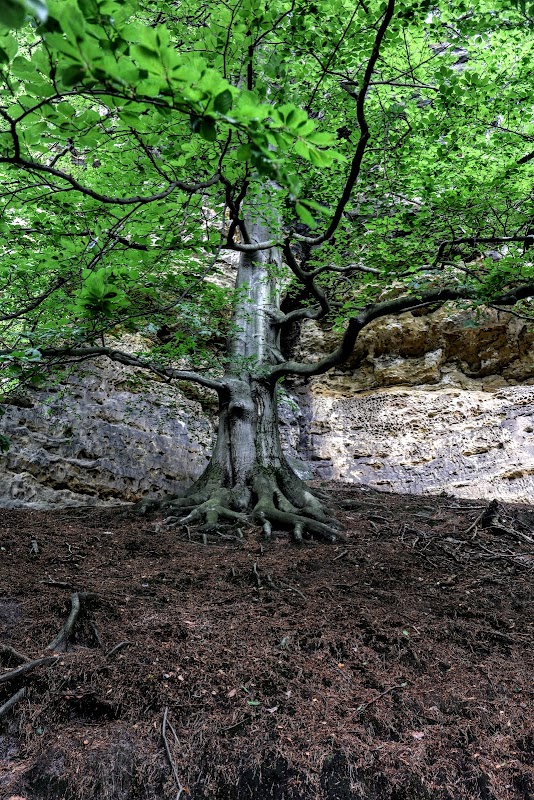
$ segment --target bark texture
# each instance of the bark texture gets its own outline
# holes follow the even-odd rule
[[[284,360],[279,351],[280,287],[282,257],[280,248],[250,250],[242,253],[236,279],[237,299],[228,349],[230,356],[228,369],[220,382],[218,432],[210,463],[203,474],[184,496],[165,501],[172,515],[182,515],[182,523],[203,523],[212,530],[224,523],[243,523],[250,514],[260,523],[266,536],[270,536],[273,527],[291,528],[295,541],[301,541],[306,534],[333,540],[339,537],[338,525],[321,501],[296,474],[283,455],[279,434],[277,403],[277,376],[273,376],[273,368]],[[273,187],[256,200],[242,227],[248,244],[272,238],[272,230],[279,222],[269,201],[274,192]]]

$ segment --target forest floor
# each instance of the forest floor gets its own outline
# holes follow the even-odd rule
[[[297,548],[282,532],[267,544],[252,527],[242,537],[198,539],[190,529],[159,530],[159,519],[135,516],[131,508],[0,511],[0,799],[23,800],[323,800],[509,800],[534,798],[534,507],[489,504],[450,497],[394,495],[342,484],[327,485],[345,527],[348,541],[334,545],[311,541]]]

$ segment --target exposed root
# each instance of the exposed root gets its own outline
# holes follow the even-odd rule
[[[329,542],[345,540],[339,529],[340,525],[322,499],[294,474],[287,464],[282,464],[276,471],[258,467],[250,489],[245,484],[223,485],[223,476],[211,475],[209,479],[200,479],[185,496],[169,498],[156,505],[152,503],[143,503],[143,509],[157,507],[171,513],[156,527],[155,531],[194,524],[201,532],[209,532],[227,539],[222,530],[224,525],[242,525],[251,519],[260,523],[265,538],[272,538],[273,529],[290,529],[294,542],[301,543],[306,537],[316,537]]]
[[[0,656],[6,657],[8,659],[15,662],[16,664],[20,664],[29,662],[30,660],[27,656],[19,652],[10,646],[6,645],[0,644]]]
[[[65,650],[70,636],[73,630],[80,612],[83,602],[95,598],[94,594],[82,592],[77,592],[72,594],[71,599],[71,611],[67,620],[55,638],[49,643],[45,649],[57,652]]]
[[[51,664],[58,659],[54,656],[50,656],[37,659],[24,664],[17,668],[6,673],[0,674],[0,684],[15,680],[40,666]]]
[[[301,504],[297,505],[289,500],[287,495],[270,474],[260,473],[256,478],[254,485],[254,490],[258,499],[254,509],[254,514],[262,523],[264,534],[269,537],[272,531],[272,524],[292,530],[293,541],[301,544],[306,534],[319,537],[333,543],[339,539],[344,540],[344,536],[339,532],[339,524],[328,512],[318,499],[312,494],[304,484],[300,485],[296,483],[297,479],[290,475],[290,482],[283,473],[280,483],[290,485]]]
[[[26,696],[26,688],[24,687],[19,690],[6,701],[0,708],[0,720],[4,716],[22,699]]]
[[[114,656],[127,647],[132,646],[132,642],[126,640],[119,643],[109,650],[106,654],[106,658],[108,659]]]

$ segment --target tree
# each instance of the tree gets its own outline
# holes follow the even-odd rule
[[[532,22],[530,5],[489,2],[470,10],[460,1],[437,8],[426,2],[358,0],[273,0],[267,5],[254,0],[165,2],[98,0],[50,0],[47,17],[42,2],[14,0],[1,13],[0,168],[2,172],[2,356],[9,381],[38,380],[44,368],[100,356],[152,371],[166,380],[193,382],[219,395],[219,430],[209,466],[185,496],[168,501],[170,511],[211,526],[253,514],[269,536],[273,525],[290,528],[297,542],[307,533],[334,540],[339,528],[322,499],[295,474],[282,453],[277,425],[277,391],[286,376],[312,377],[342,364],[351,354],[360,331],[376,318],[452,301],[484,303],[526,315],[534,292],[534,271],[527,252],[532,239],[533,124],[530,119]],[[281,335],[304,320],[327,320],[340,329],[339,347],[314,363],[296,363],[281,352]],[[214,279],[223,250],[240,254],[234,291],[223,289]],[[126,329],[142,334],[147,349],[132,354],[113,345]]]

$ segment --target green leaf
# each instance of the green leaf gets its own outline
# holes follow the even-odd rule
[[[87,75],[86,70],[80,65],[77,64],[66,67],[61,74],[61,79],[64,85],[68,87],[74,86],[82,81]]]
[[[214,103],[214,108],[218,113],[225,114],[232,108],[233,100],[231,91],[227,89],[216,96]]]
[[[250,144],[241,145],[236,152],[236,157],[238,161],[243,162],[250,160],[252,153],[252,148]]]
[[[26,17],[26,11],[25,4],[20,0],[1,0],[0,5],[0,24],[8,28],[18,28],[23,25]]]
[[[211,142],[216,140],[217,136],[217,132],[215,122],[212,118],[208,117],[204,117],[201,122],[199,130],[200,136],[204,139]]]
[[[301,203],[297,203],[295,207],[298,215],[301,221],[302,222],[312,229],[316,227],[316,223],[313,217],[307,208]]]

